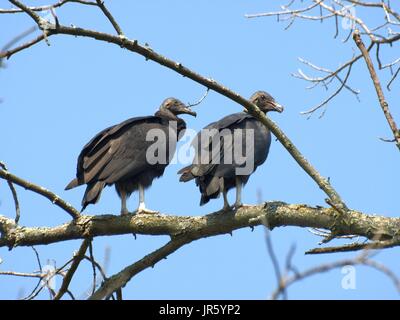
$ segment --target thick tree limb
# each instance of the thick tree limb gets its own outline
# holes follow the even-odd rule
[[[232,231],[236,227],[233,220],[248,221],[247,226],[252,227],[259,224],[267,225],[271,228],[279,226],[293,225],[302,226],[314,222],[315,224],[334,225],[335,216],[334,209],[314,208],[303,205],[289,205],[279,202],[271,202],[261,206],[245,207],[234,213],[216,213],[203,217],[179,217],[185,219],[181,222],[176,221],[171,224],[171,228],[181,224],[183,230],[177,233],[176,229],[169,230],[172,240],[162,247],[156,250],[137,262],[127,267],[105,281],[102,285],[89,299],[93,300],[106,298],[124,286],[137,274],[147,268],[152,267],[158,262],[188,243],[201,238],[226,232],[226,226]],[[349,229],[349,233],[361,233],[371,239],[384,238],[390,237],[400,245],[400,240],[397,236],[400,225],[400,218],[387,218],[375,216],[367,216],[359,212],[349,211],[349,220],[345,222]],[[279,291],[277,291],[276,296],[283,292],[287,285],[308,276],[335,268],[339,266],[347,265],[354,261],[358,264],[366,264],[365,260],[352,260],[348,259],[335,264],[318,267],[301,274],[299,278],[295,277],[285,280],[279,281]],[[379,228],[371,230],[371,223]],[[386,271],[391,274],[393,279],[397,279],[390,270]],[[192,226],[191,219],[197,220]],[[168,218],[168,216],[159,216],[163,218]],[[399,289],[397,280],[396,284]],[[155,216],[147,216],[150,218]]]
[[[167,235],[173,237],[184,236],[192,239],[201,238],[230,233],[235,230],[246,227],[252,227],[264,224],[266,219],[270,228],[285,226],[310,227],[331,230],[336,225],[337,213],[334,208],[311,207],[306,205],[288,204],[281,202],[268,202],[264,205],[242,207],[236,212],[217,212],[200,217],[184,216],[175,216],[160,214],[154,215],[142,214],[127,216],[104,215],[94,216],[82,215],[77,219],[68,223],[54,227],[26,227],[16,226],[13,220],[0,215],[0,231],[3,235],[0,239],[0,247],[6,246],[10,247],[40,245],[49,244],[63,241],[90,237],[120,235],[124,234]],[[340,235],[358,235],[374,240],[386,240],[397,239],[400,233],[400,218],[394,218],[372,215],[367,215],[357,211],[350,210],[343,221]]]

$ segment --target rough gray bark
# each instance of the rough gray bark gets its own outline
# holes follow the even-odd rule
[[[276,227],[291,226],[320,228],[330,230],[337,224],[338,213],[334,208],[313,207],[301,204],[288,204],[281,202],[268,202],[263,205],[242,207],[236,212],[217,212],[198,217],[186,216],[177,216],[162,214],[143,214],[127,216],[103,215],[93,216],[83,215],[75,220],[65,224],[54,227],[30,227],[16,226],[13,220],[0,215],[0,231],[3,235],[0,239],[0,247],[9,246],[7,247],[41,245],[76,239],[83,239],[88,237],[107,236],[126,234],[161,235],[168,235],[174,238],[182,236],[192,240],[228,233],[241,228],[258,226],[263,224],[272,229]],[[339,235],[358,235],[373,240],[397,241],[400,229],[400,218],[393,218],[375,215],[368,215],[351,209],[340,225]]]

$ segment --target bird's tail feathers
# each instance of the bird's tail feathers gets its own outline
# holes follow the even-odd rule
[[[203,206],[204,205],[210,201],[210,197],[208,195],[204,194],[202,194],[201,197],[200,202],[200,206]]]
[[[105,186],[105,182],[97,182],[89,184],[88,185],[84,195],[81,203],[82,207],[81,213],[83,211],[84,211],[87,206],[88,205],[97,203],[100,198],[101,194],[102,191]]]
[[[198,183],[201,194],[200,205],[201,206],[209,202],[210,199],[214,199],[219,197],[220,195],[220,185],[219,181],[220,177],[213,177],[209,180],[203,181],[199,180]]]
[[[179,180],[181,182],[186,182],[191,180],[195,178],[191,171],[192,167],[192,165],[185,167],[178,171],[178,174],[181,174],[181,176]]]
[[[78,180],[76,177],[75,179],[71,180],[69,184],[65,187],[65,190],[69,190],[78,186],[79,185]]]

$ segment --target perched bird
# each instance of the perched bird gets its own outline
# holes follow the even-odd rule
[[[242,206],[241,198],[242,188],[247,182],[250,176],[267,158],[271,142],[271,133],[261,122],[246,112],[241,112],[226,116],[220,120],[210,124],[200,131],[192,143],[195,149],[195,156],[192,165],[185,167],[177,173],[181,174],[180,181],[185,182],[195,179],[196,184],[199,188],[201,195],[200,205],[204,205],[211,199],[217,198],[223,193],[224,205],[223,210],[231,209],[228,202],[227,195],[228,190],[236,187],[236,199],[234,209]],[[251,96],[250,101],[255,104],[265,113],[272,111],[283,112],[283,107],[276,102],[273,97],[263,91],[257,91]]]
[[[139,205],[136,212],[153,212],[145,207],[144,190],[149,187],[154,179],[162,176],[175,151],[177,141],[182,131],[186,129],[186,122],[177,116],[181,114],[197,115],[176,98],[169,98],[163,101],[159,109],[153,116],[135,117],[105,129],[99,133],[84,146],[78,158],[76,177],[66,186],[66,190],[85,184],[87,185],[82,201],[82,211],[90,204],[97,203],[100,198],[103,188],[114,184],[121,201],[121,215],[129,213],[126,204],[127,199],[134,191],[139,190]],[[155,145],[154,139],[159,147],[152,153],[147,152]]]

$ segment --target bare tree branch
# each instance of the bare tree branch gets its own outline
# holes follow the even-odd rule
[[[54,297],[54,300],[58,300],[62,298],[62,297],[68,290],[68,288],[73,276],[75,273],[80,263],[84,257],[89,245],[90,245],[91,241],[91,239],[85,239],[82,243],[77,253],[73,256],[73,261],[70,268],[65,276],[61,286],[58,292]]]
[[[398,292],[400,293],[400,281],[398,277],[389,269],[383,265],[368,258],[368,254],[362,252],[361,254],[352,259],[345,259],[329,263],[316,266],[301,272],[296,271],[292,276],[288,276],[282,279],[281,284],[271,295],[271,299],[275,300],[290,286],[307,278],[323,273],[328,272],[334,269],[341,268],[347,266],[362,265],[371,267],[384,274],[390,279]]]
[[[39,278],[41,279],[47,275],[48,274],[34,273],[26,273],[11,271],[0,271],[0,275],[24,277]]]
[[[268,17],[275,16],[280,21],[290,20],[290,25],[297,19],[312,21],[323,21],[331,19],[335,19],[335,39],[339,34],[338,19],[341,18],[346,25],[342,24],[343,28],[348,30],[347,36],[342,42],[347,42],[356,27],[362,30],[361,34],[367,35],[371,41],[367,50],[370,51],[373,46],[377,45],[377,59],[381,69],[379,49],[380,45],[391,45],[395,42],[400,40],[400,33],[390,29],[395,27],[397,31],[400,26],[400,14],[391,7],[390,2],[381,1],[377,2],[368,2],[353,0],[329,0],[324,1],[316,0],[309,0],[310,4],[304,5],[305,1],[299,1],[301,8],[296,9],[291,6],[298,1],[291,1],[288,5],[282,6],[282,10],[255,14],[245,15],[246,18]],[[317,110],[325,106],[331,100],[341,92],[344,88],[349,90],[357,96],[358,92],[351,88],[343,81],[338,76],[339,72],[348,68],[346,79],[350,76],[350,70],[353,64],[359,60],[363,55],[362,54],[355,57],[347,62],[335,71],[331,71],[324,68],[307,63],[308,66],[319,72],[327,73],[329,74],[322,77],[310,77],[301,72],[292,74],[293,76],[312,83],[310,89],[320,84],[327,89],[331,81],[335,78],[341,83],[338,89],[326,99],[317,105],[302,113],[310,116]],[[359,7],[376,8],[382,10],[383,16],[383,22],[373,27],[368,26],[356,9]],[[388,90],[400,72],[400,66],[392,76],[387,85]],[[385,68],[390,68],[400,61],[397,59],[393,62],[385,65]]]
[[[45,40],[45,36],[43,33],[35,38],[21,45],[10,50],[2,50],[0,53],[0,61],[4,58],[9,59],[12,55],[28,48],[44,40]]]
[[[207,96],[209,92],[209,88],[207,88],[205,92],[202,96],[197,102],[193,103],[189,103],[186,105],[190,108],[192,108],[192,107],[200,105]]]
[[[112,15],[108,10],[104,4],[104,1],[102,0],[96,0],[97,5],[98,5],[104,14],[108,19],[120,37],[125,37],[124,33],[123,33],[121,28]]]
[[[91,300],[98,300],[103,299],[123,287],[128,283],[130,279],[140,272],[149,267],[153,267],[156,263],[164,259],[169,255],[174,252],[181,247],[196,239],[185,236],[180,236],[175,238],[174,238],[162,247],[147,255],[143,258],[135,263],[127,267],[121,271],[105,281],[101,287],[88,299]]]
[[[366,243],[355,243],[334,247],[316,248],[308,251],[304,254],[320,254],[329,253],[346,252],[359,250],[372,249],[377,249],[390,248],[398,245],[400,238],[397,236],[392,239],[388,240],[370,242]]]
[[[380,105],[388,123],[393,133],[393,135],[396,140],[396,144],[400,151],[400,133],[396,124],[390,111],[389,106],[386,100],[381,86],[380,81],[377,75],[370,56],[369,53],[362,40],[360,34],[357,29],[353,34],[353,38],[356,44],[360,50],[363,56],[366,63],[372,80],[377,94]]]
[[[127,234],[166,235],[174,237],[184,234],[191,238],[201,238],[225,234],[229,234],[233,231],[241,228],[258,226],[264,224],[267,218],[269,228],[285,226],[309,227],[330,230],[334,229],[338,218],[337,211],[333,208],[312,207],[305,205],[286,204],[282,202],[268,202],[260,206],[247,206],[231,212],[217,212],[200,217],[182,216],[176,216],[160,214],[149,215],[143,214],[128,216],[119,216],[107,215],[89,216],[83,215],[74,221],[54,227],[28,227],[16,226],[13,220],[0,215],[0,231],[3,235],[0,239],[0,247],[4,246],[13,247],[55,243],[62,241],[94,237]],[[378,241],[393,240],[392,246],[397,245],[399,240],[397,235],[400,229],[400,218],[394,218],[372,215],[367,215],[357,211],[350,210],[344,219],[339,235],[357,235]]]
[[[70,3],[76,3],[88,5],[97,6],[98,5],[94,2],[82,0],[61,0],[51,5],[40,6],[34,7],[30,7],[29,6],[30,10],[37,12],[50,10],[52,8],[56,8],[60,7],[69,2]],[[25,12],[24,10],[20,9],[0,9],[0,14],[4,14],[21,13]]]
[[[68,213],[73,219],[77,219],[80,215],[79,211],[77,210],[58,196],[49,190],[40,186],[27,181],[20,178],[12,174],[8,171],[0,169],[0,178],[6,179],[6,181],[14,183],[24,188],[39,194],[50,200],[54,204],[58,206]]]
[[[17,193],[13,184],[11,181],[7,181],[7,183],[12,194],[14,202],[16,214],[15,220],[14,220],[16,224],[18,224],[20,217],[20,208],[19,204],[18,197]],[[3,162],[0,161],[0,169],[1,167],[4,171],[8,171],[7,167],[6,166]]]

